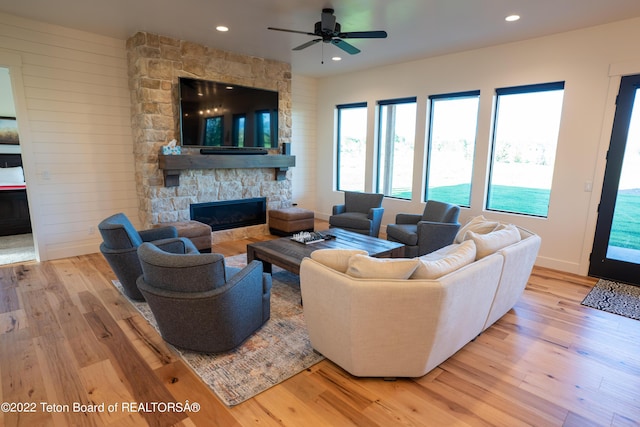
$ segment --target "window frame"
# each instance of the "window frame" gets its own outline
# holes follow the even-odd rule
[[[348,190],[344,190],[340,188],[341,179],[340,175],[341,167],[341,157],[340,155],[341,151],[340,147],[342,123],[342,118],[341,111],[348,109],[363,108],[367,109],[369,104],[365,101],[363,102],[357,102],[353,103],[341,104],[336,105],[336,167],[336,191],[350,191]],[[367,132],[366,125],[365,126],[365,136]],[[365,138],[365,148],[367,142]],[[365,169],[366,167],[366,157],[365,159]]]
[[[429,106],[428,113],[428,129],[426,151],[426,162],[424,181],[424,191],[423,198],[425,203],[429,198],[429,176],[431,168],[431,150],[433,142],[433,133],[434,115],[433,101],[442,100],[460,99],[465,98],[477,98],[478,106],[476,113],[476,133],[474,136],[474,146],[472,164],[472,172],[469,184],[469,201],[468,205],[461,205],[459,206],[471,208],[471,199],[473,188],[473,170],[475,167],[475,159],[477,140],[477,133],[479,121],[480,107],[480,100],[481,90],[470,90],[464,91],[440,94],[435,94],[428,97]],[[446,199],[441,201],[447,202]]]
[[[489,205],[491,199],[492,185],[494,174],[494,157],[496,154],[496,137],[499,123],[498,122],[500,96],[505,95],[510,95],[532,93],[547,92],[560,90],[565,91],[565,81],[556,81],[554,82],[542,83],[514,86],[498,88],[495,89],[495,99],[490,147],[490,152],[486,190],[486,198],[484,202],[484,209],[488,211],[502,213],[540,218],[548,218],[549,212],[549,205],[545,215],[538,215],[530,213],[505,210],[490,208]],[[560,114],[559,133],[562,119],[562,111],[565,106],[561,106]],[[558,146],[558,141],[556,141],[556,153]],[[552,192],[550,187],[549,192]]]
[[[391,105],[410,104],[415,104],[416,110],[416,121],[414,124],[414,152],[412,158],[412,163],[415,156],[415,143],[417,116],[417,96],[380,100],[376,101],[377,113],[377,155],[376,162],[377,166],[376,181],[376,191],[380,193],[386,193],[383,189],[384,185],[382,181],[386,179],[381,172],[381,153],[384,148],[381,139],[383,134],[382,109],[383,107]],[[413,185],[411,188],[411,194],[409,199],[385,194],[383,197],[400,200],[412,200],[413,196]],[[413,183],[413,169],[412,171],[412,185]],[[393,183],[393,177],[391,177],[391,183]]]

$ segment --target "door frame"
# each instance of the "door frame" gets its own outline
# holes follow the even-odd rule
[[[607,258],[610,234],[614,215],[620,178],[625,152],[631,116],[635,101],[635,107],[640,108],[640,97],[636,98],[640,84],[640,73],[622,76],[617,80],[616,101],[607,151],[605,158],[605,166],[603,172],[603,182],[600,196],[591,252],[589,258],[588,275],[631,283],[640,284],[638,280],[640,268],[639,264]]]
[[[46,255],[44,252],[44,246],[38,238],[40,227],[40,208],[36,201],[40,199],[39,194],[40,189],[37,184],[34,157],[32,146],[28,113],[26,106],[26,99],[22,74],[22,57],[18,54],[0,49],[0,67],[9,68],[9,74],[14,101],[19,135],[20,135],[20,149],[22,160],[25,179],[29,186],[27,192],[27,199],[34,243],[35,255],[36,261],[46,260]]]

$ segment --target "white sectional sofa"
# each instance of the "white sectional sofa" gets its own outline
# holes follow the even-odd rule
[[[410,259],[375,259],[356,251],[320,250],[302,261],[300,273],[301,288],[305,320],[313,348],[353,375],[367,377],[420,377],[439,365],[490,326],[512,308],[524,290],[537,256],[541,241],[539,236],[526,230],[476,217],[461,229],[453,244],[423,257]]]

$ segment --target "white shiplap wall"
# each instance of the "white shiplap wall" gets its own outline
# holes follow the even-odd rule
[[[16,100],[22,151],[26,174],[31,215],[41,260],[53,259],[97,251],[101,239],[96,227],[101,219],[115,212],[125,212],[136,226],[139,222],[134,173],[133,146],[125,41],[0,14],[0,66],[4,66],[3,55],[20,56],[20,66],[9,69],[20,74],[17,80],[24,87],[13,90],[20,98]]]
[[[316,127],[317,113],[317,79],[294,75],[292,75],[292,154],[296,156],[296,165],[292,170],[292,178],[293,200],[299,207],[316,211],[316,187],[317,165],[316,157],[317,147],[317,131]],[[325,171],[330,177],[332,172],[330,167]]]

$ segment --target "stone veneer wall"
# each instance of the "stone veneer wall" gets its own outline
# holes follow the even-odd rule
[[[184,76],[279,91],[279,144],[290,142],[291,130],[291,71],[290,64],[260,58],[241,55],[163,36],[142,32],[138,32],[127,40],[127,47],[132,108],[132,124],[134,139],[135,170],[141,222],[146,226],[189,219],[189,204],[196,203],[257,197],[267,197],[267,210],[292,206],[291,170],[287,172],[286,180],[276,181],[274,169],[218,169],[181,171],[179,187],[164,187],[162,171],[158,167],[158,157],[161,147],[173,139],[180,140],[177,77]],[[241,233],[266,233],[266,226],[250,227]],[[187,149],[183,148],[183,153],[199,153],[198,149]]]

